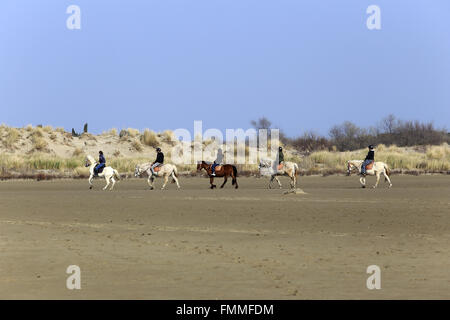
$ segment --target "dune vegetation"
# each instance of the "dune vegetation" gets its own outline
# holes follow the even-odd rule
[[[87,153],[96,156],[98,150],[103,150],[107,156],[107,163],[118,170],[121,174],[132,177],[136,164],[152,161],[155,157],[155,147],[160,146],[164,150],[167,162],[171,162],[171,150],[174,145],[180,143],[169,130],[159,133],[146,129],[142,131],[130,128],[120,130],[112,129],[97,135],[85,133],[75,137],[61,128],[54,128],[50,126],[40,126],[34,127],[30,125],[23,128],[12,128],[5,125],[0,125],[0,179],[27,177],[45,177],[49,178],[66,177],[75,178],[88,176],[88,170],[84,166],[84,160]],[[439,145],[433,145],[398,147],[394,145],[386,146],[380,143],[376,148],[376,160],[386,162],[394,173],[420,174],[425,173],[450,173],[450,147],[446,142]],[[289,145],[285,145],[285,160],[298,162],[302,174],[308,175],[315,174],[321,175],[336,174],[344,174],[346,170],[346,161],[352,159],[363,159],[367,152],[365,148],[351,151],[339,151],[335,148],[310,152],[302,152]],[[237,165],[240,174],[258,174],[258,164]],[[196,165],[178,165],[178,169],[181,174],[190,174],[196,171]],[[211,145],[212,141],[204,141],[203,146]],[[247,156],[249,152],[248,145],[245,150]]]

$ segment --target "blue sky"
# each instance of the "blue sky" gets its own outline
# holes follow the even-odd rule
[[[374,124],[390,112],[403,119],[432,121],[439,127],[450,127],[450,0],[370,0],[310,0],[106,0],[1,0],[0,8],[0,122],[15,126],[46,124],[81,129],[85,122],[89,123],[90,131],[97,132],[111,128],[150,128],[156,130],[183,128],[193,130],[193,120],[203,120],[203,128],[248,128],[252,119],[265,116],[292,137],[310,129],[325,134],[332,125],[348,120],[365,127]],[[381,8],[382,30],[368,30],[366,26],[366,7],[375,3]],[[81,8],[81,30],[67,30],[66,25],[66,8],[73,3]]]

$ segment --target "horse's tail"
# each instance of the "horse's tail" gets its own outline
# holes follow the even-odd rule
[[[236,183],[237,174],[237,170],[236,166],[232,165],[233,173],[234,178],[233,176],[232,179],[232,185],[235,185]]]
[[[384,165],[385,171],[387,176],[390,177],[391,173],[391,172],[387,164]],[[387,181],[386,177],[385,180],[386,181]]]
[[[176,182],[175,177],[176,179],[178,177],[178,173],[177,169],[175,165],[173,165],[173,175],[175,178],[174,178],[172,178],[172,183],[176,183]]]
[[[121,180],[121,178],[119,172],[115,169],[113,169],[114,174],[114,178],[115,176],[117,180]]]

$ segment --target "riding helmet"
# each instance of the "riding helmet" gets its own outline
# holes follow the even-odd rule
[[[279,147],[279,151],[282,151],[283,150],[281,146]]]
[[[157,153],[158,152],[162,150],[158,147],[159,148],[156,148]]]
[[[374,149],[374,146],[373,145],[369,145],[368,148],[370,149]]]
[[[103,155],[103,151],[99,151],[99,154]]]

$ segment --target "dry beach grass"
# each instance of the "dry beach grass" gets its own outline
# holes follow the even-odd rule
[[[154,148],[158,146],[162,147],[166,155],[167,162],[170,162],[171,151],[174,146],[179,143],[174,137],[172,132],[168,130],[161,133],[157,133],[149,129],[141,131],[131,128],[121,130],[113,129],[98,135],[84,134],[79,137],[75,137],[61,128],[54,128],[50,126],[36,127],[29,125],[23,128],[12,128],[2,124],[0,128],[0,173],[3,178],[10,177],[31,176],[35,174],[48,174],[52,177],[81,177],[87,174],[83,161],[86,154],[96,155],[99,150],[103,150],[107,156],[108,164],[116,168],[123,174],[131,174],[136,164],[151,161],[155,156]],[[437,146],[403,147],[377,145],[376,159],[385,162],[389,165],[394,173],[410,173],[414,174],[429,173],[448,173],[450,169],[450,146],[446,143]],[[348,152],[326,151],[319,151],[308,154],[302,154],[285,145],[286,160],[297,162],[303,174],[320,174],[324,175],[340,173],[345,173],[347,159],[362,159],[365,155],[366,150],[360,150]],[[257,164],[245,164],[237,166],[240,172],[250,174],[257,174]],[[195,165],[180,165],[179,172],[186,172],[195,170]],[[208,146],[212,141],[204,141],[204,146]],[[213,155],[207,155],[208,160],[212,160]],[[245,152],[249,153],[248,145]]]

